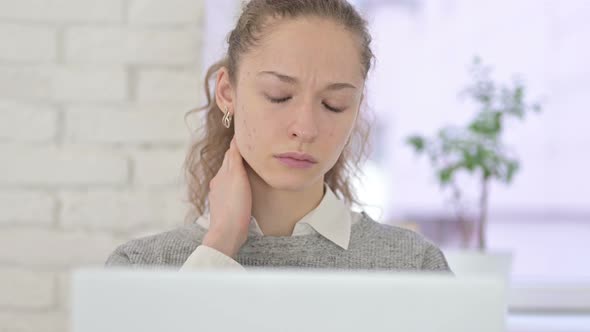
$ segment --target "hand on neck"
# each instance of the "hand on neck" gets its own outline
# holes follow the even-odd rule
[[[322,199],[324,194],[324,184],[322,178],[316,183],[300,191],[279,190],[271,187],[251,169],[249,167],[248,174],[252,191],[252,214],[256,220],[260,228],[265,236],[291,236],[296,223],[307,214],[318,206]]]

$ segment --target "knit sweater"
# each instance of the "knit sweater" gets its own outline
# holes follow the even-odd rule
[[[441,250],[420,235],[409,230],[376,222],[363,212],[360,220],[352,226],[349,248],[345,250],[318,234],[295,236],[250,236],[237,255],[236,261],[246,268],[268,267],[277,268],[285,267],[342,269],[355,270],[414,270],[451,271]],[[106,261],[106,266],[165,267],[181,267],[193,251],[200,245],[208,229],[194,223],[167,232],[133,240],[118,247]]]

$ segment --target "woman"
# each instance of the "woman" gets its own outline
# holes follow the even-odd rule
[[[190,201],[199,217],[195,222],[169,232],[134,240],[119,247],[108,259],[107,265],[169,265],[187,268],[219,267],[243,269],[248,266],[351,269],[426,270],[450,270],[440,249],[416,233],[375,222],[366,214],[351,211],[350,206],[356,202],[349,177],[355,174],[366,150],[367,135],[363,127],[361,108],[366,80],[373,58],[366,21],[344,0],[252,0],[244,8],[235,28],[229,36],[227,56],[209,69],[205,81],[208,104],[204,137],[192,147],[186,161]],[[210,99],[208,81],[216,74],[215,100]]]

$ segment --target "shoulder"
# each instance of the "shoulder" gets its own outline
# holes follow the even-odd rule
[[[193,225],[186,225],[172,230],[148,236],[137,238],[120,245],[110,254],[105,264],[107,266],[135,266],[158,265],[170,265],[174,266],[181,265],[200,243],[202,235],[199,229]]]
[[[364,212],[363,211],[359,221],[362,236],[371,238],[375,241],[404,246],[412,246],[425,247],[433,244],[420,234],[411,230],[397,226],[377,222]]]
[[[373,244],[385,255],[394,259],[406,262],[411,267],[422,270],[435,270],[450,271],[445,257],[441,249],[422,235],[414,231],[393,225],[383,224],[376,221],[363,212],[361,220],[361,224],[362,232],[360,240],[364,243],[369,243]]]

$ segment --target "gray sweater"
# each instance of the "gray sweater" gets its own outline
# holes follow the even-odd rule
[[[401,228],[378,223],[363,212],[360,220],[352,226],[350,243],[347,251],[318,234],[279,237],[269,236],[250,236],[236,257],[236,261],[246,267],[267,267],[280,268],[284,267],[377,270],[414,270],[451,271],[441,250],[417,233]],[[106,266],[167,267],[180,267],[201,242],[207,230],[198,224],[194,223],[167,232],[130,241],[118,247],[107,260]]]

